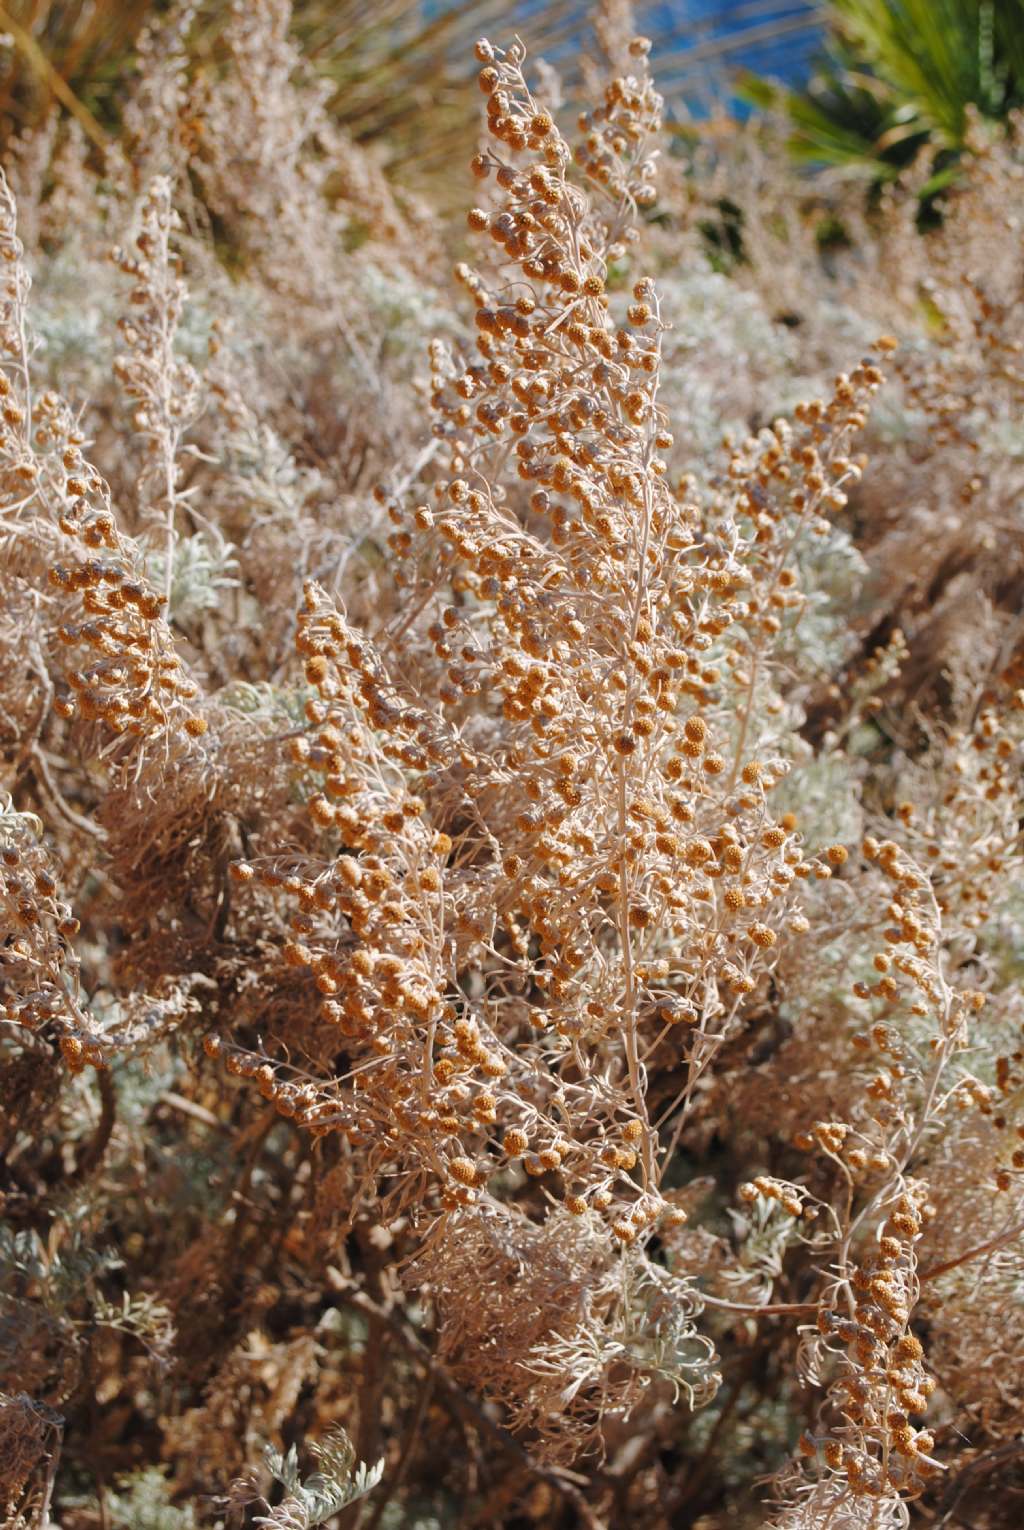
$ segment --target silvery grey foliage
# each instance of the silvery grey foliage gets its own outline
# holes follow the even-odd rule
[[[323,1524],[346,1507],[369,1494],[380,1483],[384,1470],[383,1458],[372,1466],[356,1461],[355,1447],[345,1429],[337,1425],[320,1441],[309,1442],[309,1448],[321,1467],[303,1480],[299,1472],[297,1451],[294,1443],[284,1455],[272,1446],[265,1448],[265,1461],[273,1478],[285,1488],[286,1498],[268,1513],[255,1518],[256,1525],[276,1527],[280,1530],[307,1530]]]

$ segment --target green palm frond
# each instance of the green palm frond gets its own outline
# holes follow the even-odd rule
[[[947,180],[952,159],[964,149],[972,113],[997,122],[1024,102],[1024,0],[831,0],[825,9],[830,32],[822,65],[804,90],[782,90],[762,80],[746,79],[743,93],[757,104],[782,111],[793,124],[791,146],[798,157],[878,179],[891,178],[929,144],[939,153],[936,171]]]
[[[831,0],[830,11],[835,26],[870,68],[892,104],[906,105],[931,136],[949,148],[963,143],[968,107],[973,104],[984,116],[999,117],[1019,101],[1023,80],[1019,68],[1024,52],[1024,2],[1018,0],[930,0]]]

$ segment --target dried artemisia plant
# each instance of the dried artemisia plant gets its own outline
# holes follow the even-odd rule
[[[122,1523],[187,1525],[229,1503],[268,1524],[324,1523],[364,1496],[365,1525],[739,1525],[838,1530],[948,1521],[1019,1448],[1024,1140],[1020,983],[1024,702],[1013,410],[1020,399],[1019,268],[998,205],[1019,179],[1017,140],[979,146],[937,235],[918,236],[896,189],[878,218],[908,267],[854,322],[821,299],[811,327],[778,337],[764,248],[735,279],[699,268],[679,163],[655,230],[663,106],[625,6],[602,9],[607,70],[583,70],[592,95],[569,135],[516,42],[475,48],[484,118],[453,306],[433,275],[441,234],[332,125],[329,90],[310,75],[286,0],[209,11],[183,0],[143,38],[126,143],[98,167],[57,124],[13,155],[18,188],[44,163],[19,237],[9,182],[0,185],[0,1432],[0,1504],[21,1530],[45,1524],[53,1498],[66,1530]],[[88,346],[65,310],[69,269],[79,292],[96,278]],[[61,210],[93,199],[96,223],[61,243]],[[769,249],[807,252],[788,220],[770,218]],[[750,405],[711,441],[705,425],[742,395]],[[912,546],[933,503],[936,545]],[[842,292],[864,301],[863,268]]]
[[[821,534],[857,470],[847,453],[882,376],[871,358],[838,380],[832,400],[810,404],[737,450],[707,510],[671,474],[672,433],[657,400],[663,320],[654,283],[641,276],[623,302],[608,293],[609,263],[626,251],[637,209],[653,196],[651,147],[660,113],[640,40],[632,48],[637,73],[612,81],[575,154],[524,81],[522,50],[478,45],[490,137],[472,165],[492,204],[470,212],[469,225],[498,248],[483,270],[457,270],[475,305],[476,353],[466,358],[437,343],[432,353],[433,409],[446,460],[423,504],[387,501],[403,605],[376,633],[356,630],[320,587],[309,585],[296,636],[312,696],[293,760],[319,782],[307,810],[326,852],[250,858],[232,868],[238,882],[284,896],[292,909],[283,957],[321,998],[311,1068],[211,1035],[206,1049],[318,1135],[338,1132],[358,1150],[363,1194],[386,1194],[384,1217],[412,1213],[430,1229],[415,1268],[444,1292],[468,1241],[491,1250],[499,1285],[509,1239],[527,1238],[533,1289],[550,1291],[546,1320],[534,1318],[526,1350],[512,1327],[493,1362],[496,1386],[541,1419],[536,1378],[560,1353],[575,1412],[600,1423],[622,1354],[606,1341],[609,1327],[637,1322],[629,1295],[590,1301],[567,1332],[563,1280],[541,1274],[542,1259],[564,1260],[564,1231],[551,1243],[535,1226],[539,1205],[557,1203],[582,1221],[594,1280],[624,1257],[640,1283],[669,1279],[644,1250],[685,1216],[664,1189],[665,1172],[703,1078],[770,980],[780,943],[808,928],[796,898],[806,878],[828,879],[846,850],[808,856],[770,800],[791,766],[780,731],[762,723],[775,647],[802,602],[794,555],[802,539]],[[684,1322],[674,1335],[676,1381],[695,1400],[715,1389],[710,1347]],[[653,1118],[648,1071],[671,1061],[679,1082]],[[453,1298],[441,1314],[469,1340],[463,1304]],[[695,1305],[691,1281],[677,1280],[677,1316]],[[478,1369],[481,1354],[466,1342],[456,1363]],[[473,1261],[473,1280],[488,1283],[484,1252]]]

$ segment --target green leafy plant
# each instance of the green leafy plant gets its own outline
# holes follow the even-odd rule
[[[973,116],[998,122],[1024,101],[1024,5],[1018,0],[832,0],[825,10],[830,29],[823,63],[805,90],[785,90],[749,76],[744,83],[745,94],[759,105],[783,110],[793,124],[791,146],[799,158],[879,179],[893,178],[923,147],[935,150],[934,175],[926,190],[933,191],[949,179],[951,164],[967,143]]]

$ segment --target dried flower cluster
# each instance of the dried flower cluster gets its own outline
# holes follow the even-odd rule
[[[980,141],[933,234],[913,229],[914,173],[889,193],[873,229],[835,192],[857,238],[848,260],[827,272],[794,213],[804,195],[772,161],[788,217],[774,217],[759,139],[686,173],[669,159],[645,41],[606,5],[592,99],[570,132],[530,75],[522,43],[476,45],[484,115],[450,301],[439,262],[444,233],[341,135],[275,0],[232,6],[215,70],[192,68],[197,7],[183,0],[144,38],[123,141],[104,164],[58,121],[11,145],[0,210],[0,1510],[20,1530],[38,1526],[312,1524],[410,1525],[762,1526],[838,1530],[931,1523],[1009,1526],[1021,1470],[1024,1236],[1022,773],[1024,758],[1021,371],[1024,267],[1010,201],[1022,175],[1018,131]],[[728,276],[708,267],[698,214],[727,191],[744,218],[750,258]],[[303,1477],[292,1441],[306,1436],[319,1468]],[[877,264],[897,253],[901,280],[881,288]],[[781,290],[809,309],[777,317]]]

